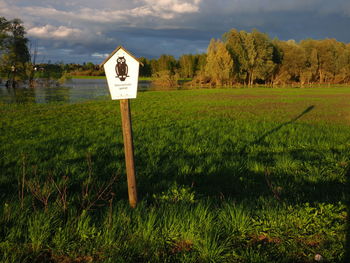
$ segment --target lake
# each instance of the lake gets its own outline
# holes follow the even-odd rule
[[[74,103],[88,100],[109,99],[109,92],[106,79],[71,79],[62,86],[38,86],[34,88],[7,88],[4,84],[0,85],[0,102],[11,103],[46,103],[59,102]],[[144,91],[150,88],[150,81],[139,81],[138,91]]]

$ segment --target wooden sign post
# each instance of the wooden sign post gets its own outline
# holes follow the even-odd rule
[[[121,46],[114,50],[106,60],[101,64],[104,68],[112,100],[120,100],[120,108],[121,114],[125,157],[127,178],[129,201],[131,207],[136,207],[137,201],[137,192],[134,159],[133,139],[130,107],[129,98],[136,98],[139,72],[139,61]]]
[[[120,107],[122,123],[123,136],[124,140],[124,147],[126,166],[127,179],[128,189],[129,202],[131,207],[136,207],[137,201],[137,196],[136,179],[135,172],[134,157],[133,140],[132,127],[130,107],[129,101],[128,99],[120,100]]]

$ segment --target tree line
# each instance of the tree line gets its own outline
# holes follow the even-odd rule
[[[333,39],[326,39],[320,40],[308,39],[297,42],[293,40],[283,41],[276,39],[271,39],[268,35],[255,30],[249,32],[233,29],[223,35],[221,40],[211,39],[206,54],[194,55],[182,55],[177,61],[173,56],[163,55],[157,60],[148,60],[142,57],[141,62],[145,65],[140,73],[147,76],[151,76],[160,72],[164,72],[186,78],[193,78],[193,83],[217,85],[249,85],[260,84],[273,85],[296,84],[338,84],[350,82],[350,45]]]
[[[200,54],[184,54],[177,59],[171,55],[163,54],[158,59],[138,58],[143,65],[140,69],[140,76],[152,78],[156,82],[163,84],[175,85],[180,78],[192,80],[192,84],[207,85],[249,85],[260,84],[273,85],[296,84],[321,84],[325,83],[336,84],[350,82],[350,45],[333,39],[326,39],[320,40],[308,39],[297,42],[293,40],[283,41],[276,39],[271,39],[267,34],[254,30],[249,32],[233,29],[224,34],[221,39],[211,39],[206,53]],[[105,72],[96,65],[90,62],[82,64],[46,63],[36,64],[36,50],[31,50],[30,42],[25,36],[25,29],[20,19],[9,20],[0,16],[0,77],[32,81],[34,77],[45,78],[58,78],[69,75],[102,76]]]

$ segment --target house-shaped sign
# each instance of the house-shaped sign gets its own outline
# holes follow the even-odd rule
[[[132,55],[126,50],[123,47],[119,46],[104,60],[100,66],[103,65],[108,85],[112,100],[136,98],[137,94],[138,79],[139,73],[139,66],[140,62]]]

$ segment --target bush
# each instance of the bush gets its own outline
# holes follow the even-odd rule
[[[165,70],[157,72],[156,73],[152,75],[152,84],[161,86],[165,86],[169,87],[176,86],[178,85],[179,75],[176,73],[174,73],[169,70]]]

